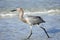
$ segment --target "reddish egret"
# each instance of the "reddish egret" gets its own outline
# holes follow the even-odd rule
[[[41,23],[45,23],[45,21],[39,16],[27,16],[26,18],[22,17],[24,16],[24,10],[22,8],[18,8],[15,10],[10,10],[13,12],[14,11],[18,11],[19,13],[19,19],[25,23],[29,24],[30,26],[30,30],[31,28],[30,35],[26,38],[29,39],[31,37],[32,33],[32,25],[39,25]],[[49,39],[49,36],[46,30],[44,29],[46,28],[41,27],[39,27],[43,29]]]

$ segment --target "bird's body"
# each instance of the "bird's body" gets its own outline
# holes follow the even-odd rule
[[[30,24],[28,25],[33,25],[42,23],[46,22],[39,16],[33,16],[29,15],[26,17],[24,17],[24,12],[22,8],[16,10],[20,11],[19,12],[19,19],[25,23]]]
[[[45,22],[41,17],[37,16],[27,16],[25,19],[25,23],[27,23],[31,25],[37,25],[35,24],[39,25],[40,23],[44,23]],[[24,23],[24,20],[23,21]]]
[[[14,11],[18,11],[19,13],[19,19],[25,23],[29,24],[31,29],[31,32],[27,39],[29,39],[31,37],[32,33],[32,25],[38,25],[42,23],[46,23],[45,22],[40,16],[30,16],[32,15],[25,17],[24,16],[24,10],[21,8],[17,8],[17,10],[12,10],[12,13]],[[42,28],[44,30],[48,38],[49,38],[49,36],[46,31],[45,28],[41,27],[39,28]]]

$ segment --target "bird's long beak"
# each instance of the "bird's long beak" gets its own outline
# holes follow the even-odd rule
[[[15,9],[13,10],[10,11],[13,12],[17,10]]]

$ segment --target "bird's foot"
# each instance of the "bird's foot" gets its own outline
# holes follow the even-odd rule
[[[49,36],[48,36],[48,38],[53,38]]]

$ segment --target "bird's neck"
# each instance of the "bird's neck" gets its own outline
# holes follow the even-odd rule
[[[19,13],[19,19],[23,19],[24,11],[22,9]]]

